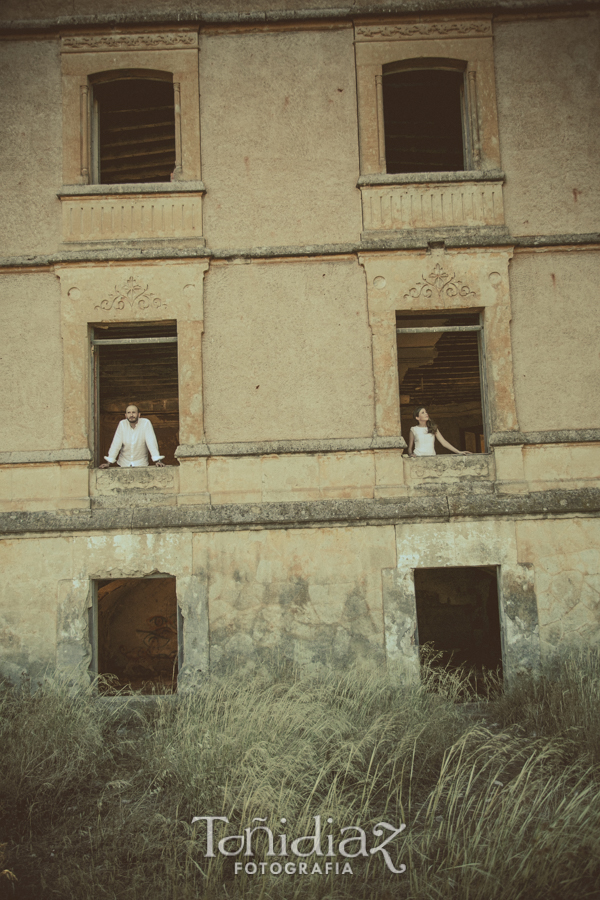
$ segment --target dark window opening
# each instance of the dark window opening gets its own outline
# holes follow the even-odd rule
[[[124,688],[150,693],[171,693],[176,691],[178,669],[180,665],[180,623],[176,595],[176,579],[172,577],[110,579],[96,581],[94,669],[98,675],[106,676],[111,689],[120,690]]]
[[[94,363],[94,412],[96,465],[103,463],[109,449],[119,422],[124,419],[127,404],[136,404],[141,416],[151,421],[165,465],[176,465],[175,451],[179,443],[179,410],[178,387],[177,322],[156,322],[141,324],[95,325],[92,330],[92,340]]]
[[[434,665],[461,668],[480,676],[484,669],[502,673],[502,651],[496,567],[465,567],[461,568],[444,568],[416,569],[414,573],[419,645],[421,649],[427,644],[438,657]]]
[[[169,182],[176,165],[174,90],[172,80],[129,77],[94,84],[94,134],[96,177],[97,183],[108,184]]]
[[[463,124],[464,72],[448,69],[428,69],[422,68],[386,73],[385,68],[382,79],[384,118],[386,166],[387,173],[435,172],[442,171],[461,171],[466,169]]]
[[[407,311],[396,315],[402,436],[408,444],[410,428],[417,423],[413,416],[415,408],[424,406],[445,439],[458,449],[479,453],[486,452],[482,386],[483,335],[479,312],[447,311]],[[436,454],[451,453],[436,440],[435,446]]]

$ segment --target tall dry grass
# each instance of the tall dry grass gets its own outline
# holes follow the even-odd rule
[[[285,676],[275,680],[228,677],[185,697],[111,700],[54,681],[30,696],[7,689],[0,697],[2,765],[0,776],[0,843],[6,843],[4,867],[19,879],[0,878],[4,897],[144,900],[341,898],[496,900],[568,900],[600,896],[600,773],[597,741],[600,718],[600,660],[592,651],[556,662],[551,672],[537,679],[524,679],[494,699],[464,704],[465,680],[458,674],[425,668],[421,686],[402,689],[384,677],[355,672],[322,680]],[[379,821],[408,827],[390,846],[393,865],[406,864],[405,874],[390,873],[379,854],[350,860],[354,875],[234,875],[234,858],[206,858],[205,823],[191,824],[192,816],[227,816],[231,826],[216,835],[237,834],[256,817],[267,819],[276,835],[285,830],[290,840],[313,830],[317,814],[338,845],[341,826],[361,825],[375,846],[372,829]],[[269,860],[265,841],[256,843],[254,861]]]

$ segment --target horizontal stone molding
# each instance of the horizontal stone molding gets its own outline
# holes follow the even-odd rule
[[[180,445],[175,452],[175,458],[181,458],[220,456],[260,456],[274,454],[321,453],[386,449],[405,449],[407,445],[401,436],[395,437],[379,437],[335,439],[276,441],[231,443]]]
[[[202,194],[178,193],[170,192],[143,194],[128,192],[117,195],[82,195],[75,197],[61,195],[63,230],[63,241],[67,243],[107,241],[202,238]]]
[[[80,449],[51,450],[41,451],[10,451],[0,452],[0,465],[14,464],[21,465],[25,464],[46,463],[71,462],[90,462],[92,458],[91,450],[87,449]]]
[[[193,49],[198,47],[198,36],[197,31],[187,32],[159,33],[155,32],[136,33],[115,33],[107,34],[93,33],[85,35],[67,35],[62,38],[61,47],[61,52],[104,52],[128,50],[158,50]]]
[[[573,443],[600,442],[600,429],[570,429],[566,430],[551,430],[535,432],[500,432],[491,434],[489,442],[491,446],[506,446],[540,444]]]
[[[160,25],[172,26],[174,20],[180,24],[251,25],[260,25],[322,19],[351,21],[360,15],[373,16],[383,13],[387,16],[427,13],[461,13],[473,16],[479,9],[483,14],[495,10],[499,12],[535,13],[565,9],[565,0],[468,0],[396,0],[392,2],[388,0],[367,0],[350,6],[325,5],[321,8],[281,9],[275,1],[272,9],[248,9],[242,12],[234,10],[225,11],[195,8],[190,6],[182,10],[175,2],[163,5],[160,11],[150,10],[142,11],[138,9],[90,14],[82,13],[41,18],[34,17],[17,19],[3,17],[2,26],[3,30],[15,32],[64,29],[71,27],[78,27]],[[569,6],[569,12],[597,8],[597,0],[577,0]]]
[[[147,183],[135,184],[125,184],[63,185],[57,196],[61,199],[65,198],[95,196],[111,197],[115,195],[144,194],[153,195],[157,194],[190,193],[206,193],[206,188],[202,181],[180,181],[176,182]]]
[[[355,30],[357,41],[378,41],[432,39],[475,37],[488,37],[492,35],[492,23],[490,18],[483,20],[454,20],[385,23],[358,25]]]
[[[182,247],[165,245],[159,248],[145,247],[126,247],[66,249],[53,254],[7,257],[0,257],[0,269],[25,269],[48,268],[54,265],[87,262],[186,259],[260,259],[344,256],[378,250],[386,251],[424,249],[432,242],[443,242],[447,248],[509,247],[524,251],[539,248],[569,249],[576,246],[584,250],[600,250],[600,232],[592,233],[531,236],[514,236],[505,228],[496,227],[462,228],[449,228],[406,230],[400,232],[363,234],[361,240],[353,243],[256,247],[214,250],[195,246]]]
[[[505,182],[505,173],[500,170],[469,170],[467,171],[419,173],[405,173],[387,174],[379,173],[360,176],[357,183],[359,189],[365,186],[417,184],[442,184],[470,182]]]
[[[510,517],[550,517],[558,515],[600,515],[600,488],[586,488],[577,490],[554,490],[502,496],[468,491],[454,494],[412,497],[390,500],[325,500],[272,503],[261,503],[133,508],[97,509],[78,511],[9,512],[0,514],[0,534],[15,535],[133,530],[143,531],[182,529],[194,531],[207,531],[340,526],[386,525],[427,520],[448,521],[453,518]]]
[[[394,184],[361,187],[363,215],[363,225],[365,232],[376,231],[392,231],[397,229],[497,226],[504,226],[504,212],[501,181],[462,181],[458,183],[434,183],[430,182]]]

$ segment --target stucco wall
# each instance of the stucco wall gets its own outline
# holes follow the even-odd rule
[[[510,675],[536,664],[540,648],[546,657],[559,647],[600,641],[600,522],[596,519],[531,520],[516,522],[499,519],[492,521],[451,521],[447,523],[227,532],[80,535],[73,537],[7,539],[0,541],[0,672],[14,678],[25,667],[32,676],[53,664],[86,678],[91,659],[88,626],[91,579],[139,577],[160,573],[176,577],[178,601],[184,617],[184,684],[206,675],[210,648],[211,666],[216,673],[232,665],[252,668],[277,659],[294,661],[301,666],[341,668],[354,663],[415,672],[419,669],[414,638],[416,625],[413,568],[499,565],[505,672]]]
[[[231,264],[224,266],[212,265],[205,277],[205,331],[203,347],[206,434],[208,442],[224,442],[368,436],[373,432],[373,390],[370,333],[367,322],[364,273],[355,260],[317,261],[308,262]]]
[[[264,658],[271,663],[276,656],[312,667],[339,668],[355,663],[381,667],[385,664],[383,632],[381,569],[395,565],[394,528],[387,527],[222,533],[210,535],[196,535],[194,539],[194,560],[197,567],[205,560],[209,584],[208,595],[212,668],[218,671],[230,665],[256,667]]]
[[[20,670],[25,669],[32,677],[41,674],[46,666],[54,666],[56,659],[56,630],[58,585],[61,579],[72,577],[72,540],[60,537],[35,540],[0,540],[0,570],[3,574],[0,584],[0,676],[7,676],[18,680]]]
[[[546,655],[574,643],[598,644],[600,640],[600,519],[573,519],[565,521],[525,521],[516,523],[520,561],[533,563],[540,624],[541,652]]]
[[[0,308],[2,316],[2,330],[0,360],[0,419],[2,426],[0,433],[0,451],[59,449],[62,444],[62,349],[60,331],[60,293],[58,280],[52,273],[41,274],[3,275],[0,279]]]
[[[494,28],[501,157],[506,177],[504,200],[507,225],[514,234],[560,234],[568,232],[584,233],[598,231],[598,206],[600,202],[600,180],[598,168],[600,149],[600,93],[598,89],[598,72],[600,65],[600,15],[589,13],[580,17],[521,20],[508,23],[497,22]]]
[[[514,380],[519,425],[522,431],[600,427],[600,320],[597,301],[600,276],[600,252],[567,251],[517,254],[511,263],[512,345],[515,375]]]
[[[202,168],[207,191],[204,213],[204,232],[209,248],[298,245],[356,241],[361,231],[360,196],[355,184],[358,176],[358,148],[354,62],[352,29],[348,26],[340,30],[220,34],[202,33],[200,57]]]
[[[56,196],[62,182],[61,113],[61,86],[58,41],[8,41],[0,45],[0,122],[0,153],[2,176],[3,213],[0,219],[0,256],[43,254],[54,251],[60,239],[60,203]]]

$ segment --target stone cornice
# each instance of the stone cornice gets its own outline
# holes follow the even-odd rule
[[[402,436],[396,437],[375,437],[332,439],[314,439],[231,443],[180,445],[174,454],[178,458],[186,458],[216,456],[258,456],[274,454],[356,452],[368,450],[405,449],[407,445]]]
[[[588,429],[549,430],[534,432],[502,432],[494,433],[490,436],[489,443],[492,447],[541,444],[566,443],[600,442],[600,429]]]
[[[481,228],[451,229],[439,230],[416,229],[408,234],[404,233],[383,238],[340,244],[275,246],[213,250],[202,247],[183,248],[167,244],[159,249],[150,248],[142,249],[108,247],[94,250],[87,249],[63,251],[48,255],[37,255],[0,258],[0,269],[26,269],[47,268],[54,265],[93,262],[193,259],[207,260],[297,258],[321,256],[337,256],[384,251],[427,249],[430,243],[442,241],[447,248],[477,249],[481,247],[507,246],[516,249],[557,248],[569,248],[597,249],[600,245],[600,233],[518,236],[510,235],[507,231]]]
[[[559,13],[573,14],[580,10],[591,10],[597,8],[597,0],[501,0],[395,0],[367,1],[344,6],[323,4],[322,8],[253,10],[241,12],[191,8],[183,9],[173,2],[170,7],[165,4],[160,11],[147,11],[152,2],[144,3],[145,10],[135,9],[131,2],[129,12],[66,15],[42,18],[18,19],[0,21],[0,32],[9,33],[56,31],[64,32],[73,28],[81,29],[127,27],[135,28],[152,27],[178,28],[207,25],[260,26],[323,20],[344,20],[361,26],[374,23],[360,21],[364,18],[385,16],[387,23],[392,16],[449,15],[465,15],[471,19],[484,14],[520,13],[533,15]]]
[[[33,451],[8,451],[0,452],[0,465],[17,464],[55,463],[62,462],[90,462],[92,458],[91,450],[87,449],[71,449],[55,450]]]
[[[165,531],[182,529],[201,532],[257,529],[389,525],[432,520],[445,521],[455,518],[507,517],[512,518],[532,517],[551,518],[558,515],[600,516],[600,487],[575,490],[553,490],[510,495],[482,494],[468,490],[439,496],[409,497],[396,500],[327,500],[301,502],[137,508],[110,508],[79,511],[12,512],[0,514],[0,535],[14,535],[122,531]]]

